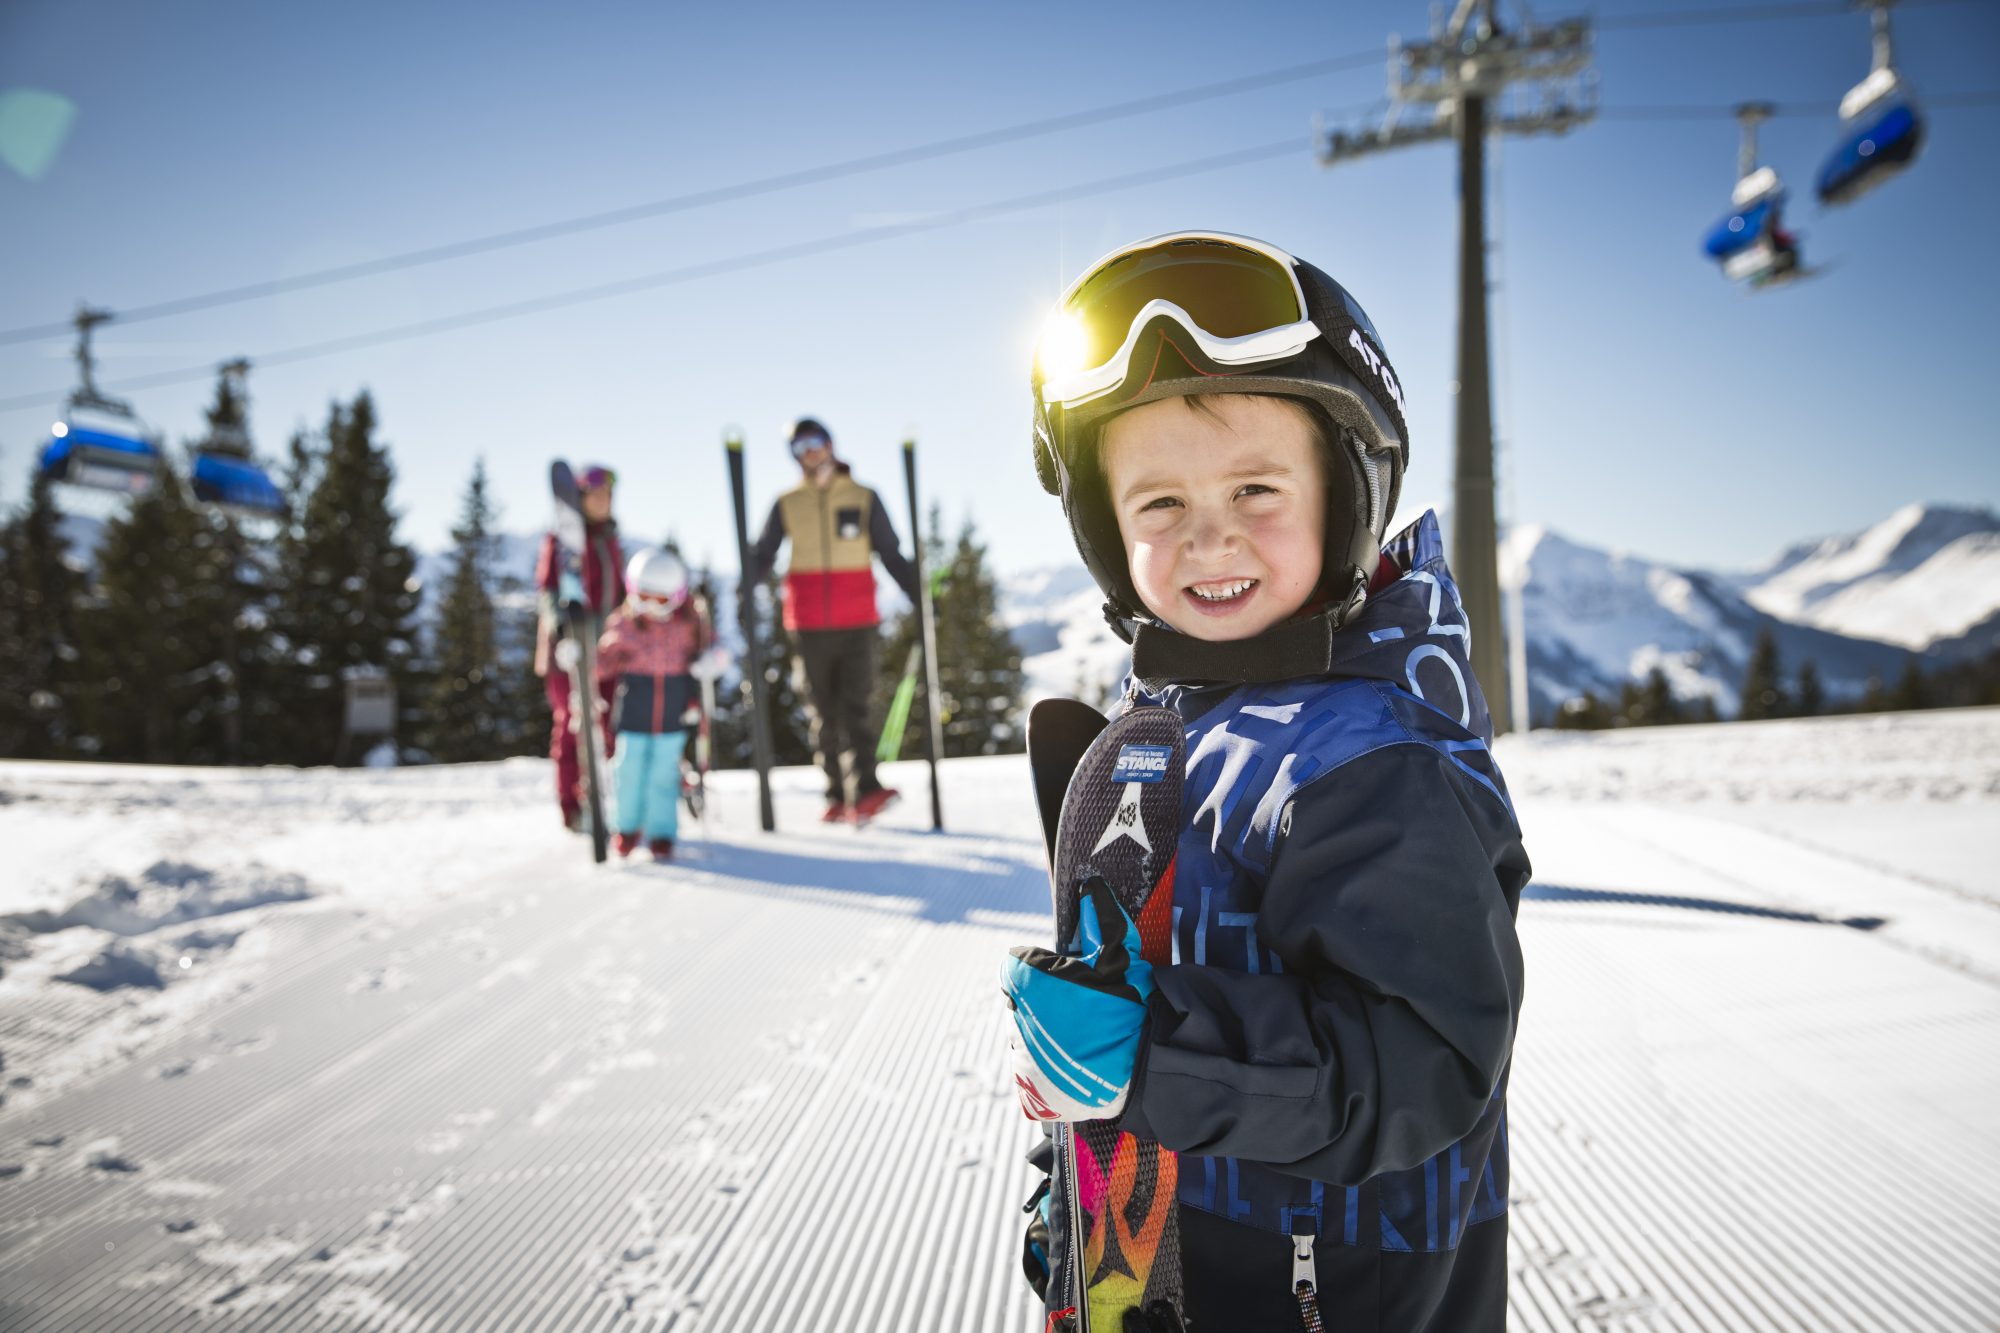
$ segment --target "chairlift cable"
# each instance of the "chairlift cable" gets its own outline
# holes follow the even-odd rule
[[[1301,135],[1281,140],[1074,186],[1061,187],[943,212],[927,218],[851,230],[735,256],[696,263],[590,286],[258,355],[250,358],[260,369],[530,315],[819,254],[843,250],[911,234],[933,231],[1042,207],[1242,165],[1305,150]],[[110,387],[128,391],[205,379],[215,374],[214,364],[203,365],[122,380]],[[0,413],[45,405],[61,391],[45,391],[0,400]]]
[[[116,321],[129,324],[427,265],[824,182],[1202,102],[1379,63],[1381,50],[1373,50],[1303,63],[1188,88],[801,169],[628,206],[287,277],[236,286],[121,310]],[[68,333],[71,324],[61,321],[0,331],[0,346]]]
[[[1790,3],[1774,3],[1660,12],[1652,14],[1598,15],[1591,22],[1599,31],[1739,23],[1852,14],[1853,6],[1849,0],[1794,0]],[[1898,0],[1899,7],[1910,9],[1981,2],[1977,0]]]
[[[1381,51],[1372,49],[974,133],[614,209],[296,275],[210,291],[122,310],[118,322],[136,323],[378,275],[828,181],[1201,102],[1378,63]],[[1797,0],[1793,3],[1672,11],[1657,14],[1598,16],[1592,21],[1600,31],[1813,17],[1850,12],[1849,0]],[[68,333],[66,320],[0,330],[0,347]],[[1972,0],[1899,0],[1907,8],[1967,3]]]

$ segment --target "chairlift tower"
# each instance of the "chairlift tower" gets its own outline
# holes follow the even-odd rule
[[[115,318],[114,312],[80,303],[73,320],[78,336],[74,355],[79,368],[79,388],[71,394],[70,403],[85,406],[127,417],[133,416],[129,403],[108,396],[98,389],[94,381],[94,359],[91,348],[92,331],[99,325],[112,322]]]
[[[238,357],[219,365],[218,370],[235,401],[239,404],[242,415],[247,417],[249,403],[247,381],[252,364],[248,358]],[[211,444],[232,456],[248,459],[252,453],[247,427],[240,421],[212,433]]]
[[[1456,450],[1451,557],[1469,621],[1473,667],[1486,696],[1496,734],[1514,730],[1499,592],[1484,226],[1484,141],[1489,134],[1563,133],[1592,119],[1597,109],[1589,20],[1579,18],[1502,30],[1494,15],[1494,0],[1459,0],[1448,22],[1433,21],[1430,40],[1405,44],[1392,37],[1389,70],[1391,105],[1376,126],[1328,131],[1320,135],[1319,160],[1326,167],[1370,154],[1449,139],[1458,145],[1460,188],[1459,303],[1455,421]]]

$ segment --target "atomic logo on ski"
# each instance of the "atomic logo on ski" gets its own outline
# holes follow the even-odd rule
[[[1095,856],[1122,838],[1130,838],[1149,856],[1153,849],[1147,835],[1140,805],[1144,783],[1159,779],[1127,781],[1118,806],[1113,812],[1103,833],[1092,848],[1089,855]]]

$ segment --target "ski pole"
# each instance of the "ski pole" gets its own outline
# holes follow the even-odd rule
[[[775,831],[775,818],[769,776],[772,759],[772,742],[766,707],[764,664],[754,621],[753,555],[748,532],[743,438],[733,430],[725,436],[725,448],[731,482],[741,570],[738,595],[745,646],[745,657],[751,693],[751,732],[753,761],[758,777],[761,826],[765,832]]]
[[[912,438],[904,441],[904,461],[919,593],[920,638],[925,666],[928,713],[926,753],[930,771],[931,806],[934,831],[942,831],[943,823],[938,760],[942,751],[942,727],[933,600],[925,570],[926,549],[919,506],[915,451],[917,442]]]

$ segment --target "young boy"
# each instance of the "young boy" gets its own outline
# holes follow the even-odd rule
[[[616,850],[621,857],[631,855],[643,841],[656,862],[672,857],[682,783],[681,762],[691,711],[697,709],[695,680],[719,673],[724,651],[704,642],[704,628],[690,601],[686,565],[670,551],[658,548],[634,555],[625,575],[626,601],[610,618],[598,645],[597,666],[601,688],[616,685],[612,723],[615,732]]]
[[[1507,1317],[1505,1085],[1523,985],[1513,918],[1530,869],[1502,778],[1489,751],[1490,721],[1467,658],[1467,627],[1430,513],[1384,544],[1408,450],[1401,390],[1373,327],[1354,299],[1323,272],[1261,242],[1207,232],[1141,241],[1102,259],[1067,292],[1036,356],[1036,457],[1043,484],[1062,497],[1080,553],[1109,598],[1107,614],[1135,647],[1131,702],[1169,707],[1185,720],[1188,758],[1174,888],[1172,963],[1147,968],[1128,920],[1098,921],[1066,954],[1016,948],[1005,979],[1024,1109],[1041,1119],[1110,1119],[1179,1153],[1178,1215],[1187,1325],[1199,1333],[1299,1328],[1394,1333],[1501,1333]],[[1043,1217],[1054,1242],[1031,1235],[1028,1268],[1070,1255],[1065,1217]],[[1047,1285],[1052,1328],[1077,1328],[1067,1280]],[[1099,1095],[1079,1101],[1075,1067],[1094,1075]],[[1159,1312],[1126,1327],[1171,1328]]]

